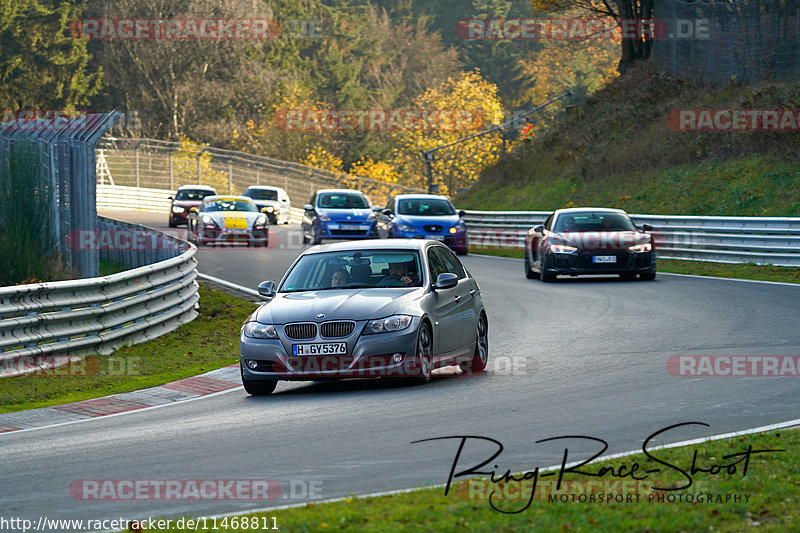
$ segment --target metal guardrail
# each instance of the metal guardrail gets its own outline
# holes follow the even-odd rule
[[[84,353],[109,353],[122,344],[140,342],[157,337],[193,320],[197,316],[198,288],[194,245],[145,227],[111,220],[100,217],[97,239],[89,245],[100,250],[100,257],[134,269],[105,277],[5,287],[0,287],[0,377],[20,375],[62,365]],[[139,240],[148,250],[135,249],[120,250],[118,245],[113,251],[102,250],[102,235],[113,235],[116,232],[126,232],[126,243],[132,235],[139,234],[146,238]],[[80,246],[80,235],[72,234],[69,246]]]
[[[186,184],[200,184],[213,186],[221,194],[240,194],[250,185],[268,185],[280,187],[286,190],[293,205],[301,206],[307,203],[315,190],[325,188],[355,188],[361,190],[371,198],[376,205],[384,205],[390,195],[406,192],[424,192],[424,190],[353,175],[316,168],[301,164],[259,156],[243,152],[185,143],[147,139],[106,137],[97,142],[98,160],[104,162],[99,176],[103,181],[107,177],[115,185],[172,190]]]
[[[751,263],[767,265],[799,267],[800,263],[800,218],[788,217],[735,217],[659,215],[631,214],[631,218],[639,226],[646,223],[652,226],[660,258],[729,263]],[[472,245],[505,248],[524,248],[524,236],[532,226],[543,223],[550,211],[518,211],[506,212],[469,210],[465,216]]]
[[[175,195],[176,191],[163,189],[129,187],[113,185],[97,184],[97,209],[113,209],[134,210],[164,213],[165,219],[168,215],[171,204],[169,197]],[[300,223],[304,212],[301,208],[290,208],[290,223]]]

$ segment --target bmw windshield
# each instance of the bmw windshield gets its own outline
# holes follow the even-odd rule
[[[414,251],[390,250],[370,251],[366,250],[356,251],[349,251],[307,254],[301,257],[291,270],[279,289],[279,293],[356,288],[417,287],[421,286],[421,265],[418,254]],[[410,276],[411,282],[404,282],[400,279],[406,275]]]

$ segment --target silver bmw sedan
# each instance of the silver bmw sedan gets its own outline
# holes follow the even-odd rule
[[[381,378],[402,378],[418,384],[428,383],[433,369],[458,364],[465,373],[482,372],[486,366],[488,355],[488,320],[478,283],[449,248],[436,241],[413,239],[389,239],[381,241],[342,242],[311,247],[298,257],[277,286],[271,281],[262,282],[258,289],[269,301],[256,310],[242,326],[240,340],[240,361],[242,381],[246,391],[254,396],[273,393],[279,380],[313,380],[368,377]]]

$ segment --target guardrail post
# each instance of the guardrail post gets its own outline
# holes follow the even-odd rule
[[[232,189],[232,163],[230,159],[228,161],[228,193],[229,195],[233,194]]]
[[[134,150],[135,154],[135,180],[137,189],[140,185],[139,159],[139,146],[137,145]]]
[[[173,163],[173,159],[172,155],[174,148],[170,147],[168,154],[169,180],[171,181],[169,186],[170,190],[174,190],[174,178]]]

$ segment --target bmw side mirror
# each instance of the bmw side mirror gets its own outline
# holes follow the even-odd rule
[[[304,210],[307,211],[313,211],[313,206],[311,204],[307,204],[305,205],[304,206]]]
[[[390,209],[384,209],[382,213],[386,216],[392,216],[392,210]]]
[[[265,281],[258,285],[258,293],[262,296],[269,298],[273,298],[276,293],[275,289],[275,285],[273,281]]]
[[[376,214],[381,211],[382,208],[378,206],[374,206],[376,207],[372,207],[372,211],[376,212]]]
[[[543,233],[544,229],[544,226],[542,225],[535,225],[533,229],[534,232],[539,234]]]
[[[438,290],[447,289],[454,287],[458,284],[458,278],[456,274],[450,273],[440,273],[433,287],[434,290]]]
[[[642,226],[642,230],[646,232],[649,232],[653,230],[653,227],[649,224],[643,224]]]

